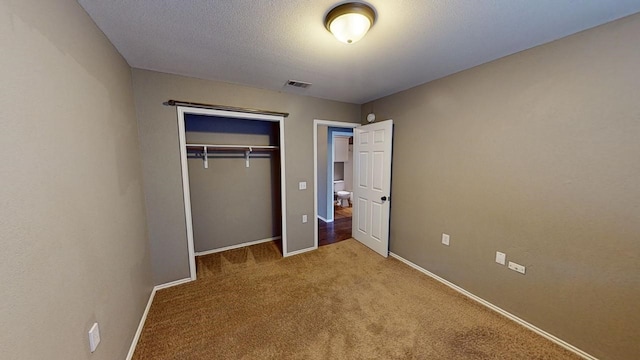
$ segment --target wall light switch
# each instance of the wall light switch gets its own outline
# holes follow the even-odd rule
[[[299,190],[306,190],[307,188],[307,183],[303,181],[301,182],[299,182]]]
[[[495,259],[496,263],[500,263],[498,264],[505,265],[506,263],[506,254],[501,252],[496,252],[496,256]]]
[[[307,223],[308,221],[308,216],[306,215],[302,215],[302,221],[303,223]]]
[[[94,323],[90,330],[89,331],[89,336],[90,352],[94,352],[100,342],[100,336],[98,323]]]
[[[447,234],[443,233],[442,236],[442,244],[449,246],[450,242],[450,236]]]

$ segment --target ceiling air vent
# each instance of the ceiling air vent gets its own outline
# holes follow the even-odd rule
[[[288,80],[286,83],[287,86],[290,86],[305,89],[311,86],[313,84],[306,82],[294,80]]]

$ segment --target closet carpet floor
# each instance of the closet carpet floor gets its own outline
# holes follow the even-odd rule
[[[517,324],[491,311],[393,258],[385,259],[354,240],[350,239],[293,257],[282,258],[275,243],[267,243],[198,258],[198,281],[158,291],[155,297],[134,355],[134,359],[440,359],[581,359],[575,355]]]

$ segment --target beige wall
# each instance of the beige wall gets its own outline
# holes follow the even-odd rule
[[[360,109],[358,105],[343,103],[219,82],[184,77],[143,70],[133,69],[134,94],[139,127],[151,248],[155,283],[160,284],[189,277],[188,258],[182,191],[177,126],[176,109],[161,104],[170,99],[261,109],[291,113],[285,120],[285,136],[287,220],[288,252],[313,247],[313,221],[303,224],[301,220],[303,213],[313,217],[313,119],[320,119],[353,122],[359,121]],[[298,181],[308,181],[307,191],[298,190]],[[242,202],[242,194],[238,200]]]
[[[4,1],[0,2],[0,78],[2,82],[0,89],[0,241],[2,248],[0,252],[0,358],[5,359],[124,359],[149,296],[152,284],[146,230],[142,180],[130,69],[76,1],[66,0],[36,1],[32,0]],[[89,353],[87,332],[95,320],[100,324],[102,341],[94,355]]]
[[[640,42],[640,14],[627,18],[375,101],[375,108],[378,119],[393,118],[395,125],[393,172],[393,199],[390,250],[584,350],[602,359],[637,359],[640,349],[640,112]],[[509,260],[528,266],[526,275],[521,275],[493,262],[496,250],[506,252]],[[440,245],[441,232],[451,234],[451,247]]]

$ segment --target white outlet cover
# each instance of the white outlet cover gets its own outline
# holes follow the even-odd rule
[[[513,262],[509,262],[508,265],[509,269],[513,270],[522,274],[525,274],[525,270],[526,270],[525,266]]]
[[[450,236],[447,234],[443,233],[442,236],[442,244],[449,246],[450,244]]]
[[[495,259],[496,263],[498,263],[502,265],[505,265],[506,263],[506,254],[501,252],[498,252],[497,250]]]
[[[299,183],[299,190],[306,190],[307,188],[307,183],[304,181],[300,182]]]
[[[308,219],[307,215],[302,215],[302,221],[303,223],[307,223]]]
[[[90,352],[94,353],[96,349],[101,340],[100,338],[99,327],[98,323],[94,323],[90,330],[89,331],[89,336]]]

